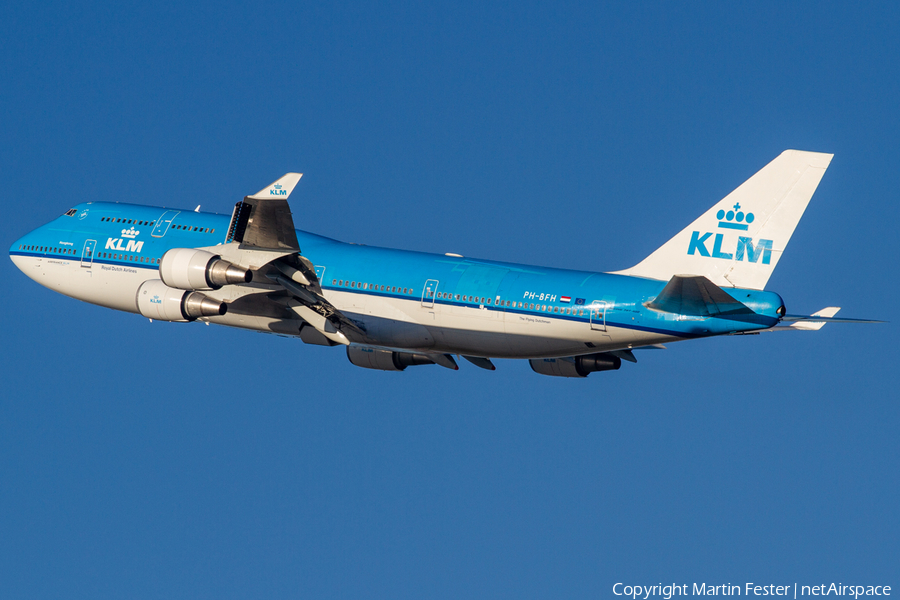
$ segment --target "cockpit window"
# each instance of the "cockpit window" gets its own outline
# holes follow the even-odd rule
[[[76,213],[77,212],[75,208],[72,208],[70,209],[64,213],[66,217],[67,216],[74,216]]]

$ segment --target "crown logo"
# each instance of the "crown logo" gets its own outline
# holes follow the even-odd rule
[[[725,211],[720,209],[717,213],[716,216],[719,221],[718,227],[728,229],[741,230],[745,231],[748,230],[748,225],[752,223],[755,217],[753,213],[744,213],[740,211],[741,207],[739,202],[733,206],[734,210]]]
[[[140,232],[132,227],[129,229],[123,229],[121,232],[122,237],[132,239],[136,237]]]

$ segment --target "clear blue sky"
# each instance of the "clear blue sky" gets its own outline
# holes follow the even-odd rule
[[[578,381],[539,377],[524,362],[498,361],[498,370],[415,368],[401,374],[359,370],[338,350],[226,328],[158,323],[71,300],[36,285],[4,258],[0,368],[0,598],[609,598],[614,582],[853,583],[900,585],[900,421],[896,325],[830,326],[815,334],[774,334],[690,342],[639,355],[640,363]],[[0,6],[0,184],[4,197],[0,236],[5,251],[16,238],[85,200],[112,200],[229,212],[235,201],[291,170],[306,173],[290,199],[297,227],[347,241],[579,269],[612,270],[632,266],[786,148],[831,152],[836,155],[769,284],[796,314],[836,304],[844,315],[896,320],[900,163],[900,10],[896,3],[701,3],[603,7],[596,3],[207,3],[157,2],[135,8],[122,3],[12,2]]]

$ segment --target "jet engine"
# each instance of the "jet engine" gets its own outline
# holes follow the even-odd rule
[[[593,372],[616,370],[621,367],[621,358],[605,353],[596,353],[588,355],[560,358],[533,359],[529,361],[533,371],[543,375],[563,377],[575,377],[582,378]]]
[[[347,357],[353,365],[365,368],[388,371],[403,371],[409,366],[432,364],[437,364],[424,354],[408,353],[402,353],[366,347],[347,346]]]
[[[166,252],[161,259],[159,270],[162,281],[170,287],[186,290],[203,290],[218,289],[225,285],[233,284],[248,283],[252,280],[252,272],[247,269],[235,266],[219,256],[203,250],[187,248],[174,248]]]
[[[169,321],[185,322],[194,320],[200,317],[223,315],[227,312],[227,304],[213,299],[199,292],[181,290],[170,287],[160,280],[148,280],[143,283],[138,290],[136,297],[136,303],[139,313],[148,318]]]

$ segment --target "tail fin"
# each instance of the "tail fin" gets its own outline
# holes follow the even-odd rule
[[[770,277],[832,158],[832,154],[787,150],[780,155],[687,227],[636,266],[616,273],[667,281],[675,275],[703,275],[718,286],[762,290]]]

